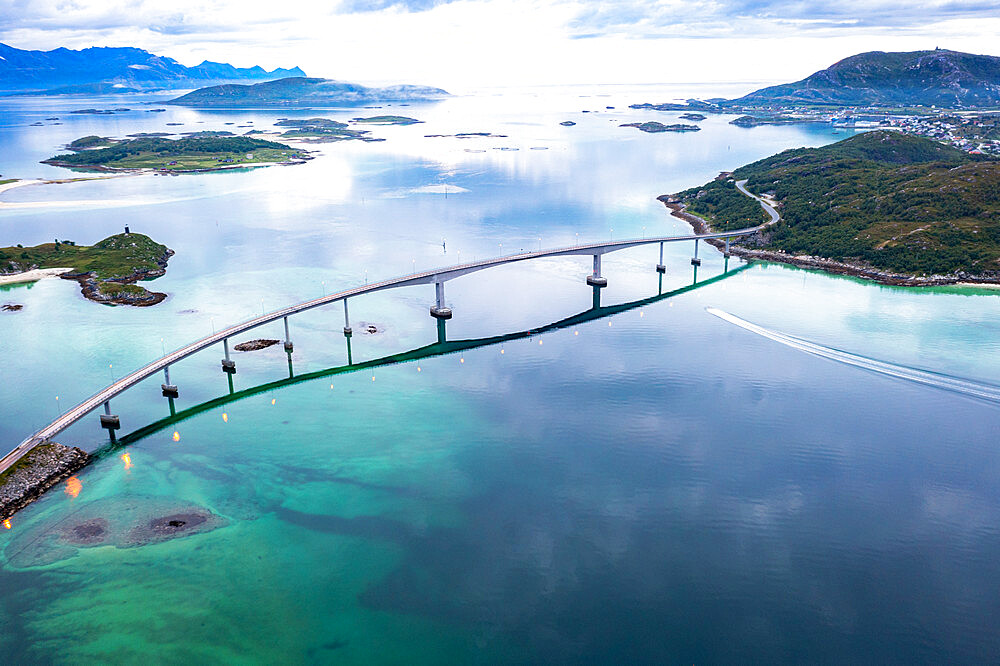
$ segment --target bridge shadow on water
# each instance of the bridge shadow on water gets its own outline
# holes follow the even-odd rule
[[[667,292],[662,291],[662,274],[659,280],[659,293],[653,296],[620,304],[605,306],[600,305],[601,287],[593,287],[593,306],[588,310],[537,328],[483,338],[450,341],[446,339],[446,322],[440,318],[437,323],[438,340],[434,343],[410,350],[366,361],[344,365],[295,375],[290,352],[288,363],[289,377],[237,391],[233,390],[232,375],[228,375],[229,393],[176,412],[173,398],[169,399],[170,415],[121,437],[101,447],[92,454],[94,459],[101,458],[120,448],[137,442],[159,431],[213,409],[250,397],[285,387],[342,374],[461,352],[522,339],[604,318],[665,300],[723,280],[749,268],[753,264],[747,263],[730,270],[699,282],[695,266],[693,283]],[[350,360],[350,338],[347,337],[348,356]]]

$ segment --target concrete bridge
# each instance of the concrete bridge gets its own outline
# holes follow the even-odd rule
[[[770,204],[746,191],[742,181],[737,184],[742,192],[758,200],[771,216],[771,221],[758,226],[732,231],[694,235],[657,237],[592,243],[495,257],[490,259],[414,273],[349,289],[289,306],[231,326],[195,341],[163,356],[130,373],[61,415],[57,419],[29,436],[0,460],[0,474],[37,446],[49,440],[90,413],[104,406],[104,412],[100,417],[102,427],[107,429],[113,443],[120,424],[119,417],[112,413],[110,400],[156,373],[163,372],[164,381],[161,387],[164,396],[172,399],[178,397],[178,387],[170,382],[169,366],[220,342],[223,348],[222,370],[231,376],[236,372],[235,362],[230,358],[229,339],[280,319],[284,320],[286,352],[293,349],[288,318],[301,312],[342,302],[345,316],[344,333],[349,339],[352,333],[348,305],[349,299],[371,293],[396,288],[427,284],[435,285],[435,304],[430,307],[430,314],[440,320],[450,319],[453,311],[445,305],[444,286],[447,281],[493,267],[542,258],[566,256],[593,256],[593,271],[586,279],[587,284],[598,289],[608,284],[601,271],[601,257],[606,254],[639,246],[659,244],[660,252],[656,271],[664,274],[663,247],[665,243],[692,242],[694,249],[691,264],[700,265],[698,246],[700,240],[724,239],[727,258],[730,239],[749,235],[776,222],[780,217]]]

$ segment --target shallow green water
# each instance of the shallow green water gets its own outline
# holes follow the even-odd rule
[[[880,661],[996,659],[998,405],[812,357],[707,315],[711,305],[774,330],[871,358],[991,384],[1000,370],[1000,300],[983,290],[903,290],[771,265],[756,265],[673,297],[538,334],[267,389],[200,412],[108,454],[79,475],[78,497],[57,489],[16,517],[1,546],[0,653],[7,662],[220,662],[296,663]],[[839,138],[822,127],[738,128],[712,117],[698,134],[646,136],[617,124],[677,115],[626,110],[627,104],[687,95],[685,91],[611,88],[480,95],[405,110],[426,124],[378,129],[386,143],[321,145],[322,155],[305,166],[203,176],[147,177],[13,190],[3,201],[106,200],[102,205],[0,209],[0,235],[8,243],[98,239],[128,224],[177,250],[166,276],[149,285],[171,296],[154,309],[105,308],[82,300],[73,284],[55,279],[0,291],[0,301],[24,303],[24,311],[0,316],[2,441],[12,444],[65,409],[152,357],[238,319],[354,284],[497,253],[601,238],[687,231],[654,199],[786,147],[821,144]],[[470,340],[541,329],[594,306],[583,257],[498,268],[447,283],[448,341]],[[191,111],[82,118],[43,128],[27,126],[54,111],[7,99],[0,136],[1,173],[28,177],[55,173],[37,162],[77,135],[153,131],[166,122],[185,122],[184,130],[228,128],[224,122],[271,124],[275,113]],[[209,509],[227,522],[213,531],[137,547],[70,547],[52,536],[92,510],[145,519],[137,505],[162,514],[172,504]],[[351,304],[353,322],[374,322],[382,332],[352,337],[353,361],[362,363],[435,343],[429,286],[374,295]],[[342,310],[335,308],[292,318],[293,373],[319,373],[346,363]],[[602,306],[630,302],[659,293],[655,247],[605,256]],[[173,366],[180,411],[229,393],[216,349]],[[170,414],[155,377],[114,401],[126,434]],[[236,392],[288,377],[288,360],[279,346],[237,356]],[[665,293],[693,283],[689,247],[668,246]],[[68,430],[59,441],[97,450],[103,440],[94,415]],[[699,283],[724,273],[722,256],[703,247]],[[492,131],[508,138],[476,140],[424,138],[463,131]],[[420,188],[444,183],[450,194],[423,194]]]

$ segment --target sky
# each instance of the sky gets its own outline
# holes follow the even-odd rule
[[[492,86],[606,83],[693,83],[734,82],[763,83],[796,80],[854,53],[873,50],[896,51],[944,48],[1000,56],[1000,8],[997,0],[611,0],[596,2],[577,0],[329,0],[325,2],[258,0],[0,0],[0,42],[22,49],[84,48],[91,46],[136,46],[192,66],[206,59],[240,66],[301,67],[310,75],[373,84],[414,83],[467,91]]]

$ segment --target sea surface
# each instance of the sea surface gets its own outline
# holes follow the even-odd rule
[[[746,265],[703,245],[696,274],[688,242],[666,245],[662,281],[656,245],[605,255],[602,269],[610,284],[598,294],[585,284],[590,258],[570,257],[519,263],[448,281],[445,297],[455,316],[441,332],[427,311],[435,295],[430,285],[394,290],[351,300],[351,368],[340,304],[291,317],[292,358],[280,346],[234,355],[238,369],[230,388],[215,347],[170,368],[180,392],[174,421],[158,375],[111,402],[129,444],[111,449],[94,413],[60,435],[58,442],[103,452],[95,463],[14,517],[0,536],[0,663],[469,663],[996,662],[1000,656],[1000,405],[976,391],[1000,378],[1000,292],[971,288],[904,289],[769,264]],[[631,110],[628,104],[732,94],[732,89],[659,85],[479,90],[437,103],[378,109],[203,111],[162,105],[167,96],[0,98],[0,172],[3,178],[66,178],[80,175],[38,163],[80,136],[175,131],[270,129],[282,117],[347,119],[384,112],[412,116],[423,124],[368,128],[385,142],[318,144],[308,164],[195,175],[150,175],[16,188],[0,195],[0,246],[62,239],[88,244],[129,227],[175,249],[166,275],[147,285],[170,296],[154,308],[105,307],[82,299],[77,284],[57,279],[0,288],[0,303],[24,304],[21,312],[0,314],[0,442],[6,449],[113,380],[170,350],[244,318],[342,289],[411,272],[509,253],[597,240],[689,233],[656,199],[787,148],[822,145],[846,137],[825,125],[743,128],[711,115],[698,133],[648,135],[619,124],[647,120],[677,122],[679,113]],[[75,547],[59,535],[88,515],[134,526],[191,507],[217,515],[216,528],[180,538]],[[713,307],[779,334],[768,338],[706,310]],[[958,378],[934,385],[914,381],[907,368]],[[279,322],[241,338],[284,338]],[[780,336],[804,340],[832,352],[816,356]],[[110,115],[69,114],[88,107],[132,109]],[[466,139],[425,136],[461,132],[504,135]]]

